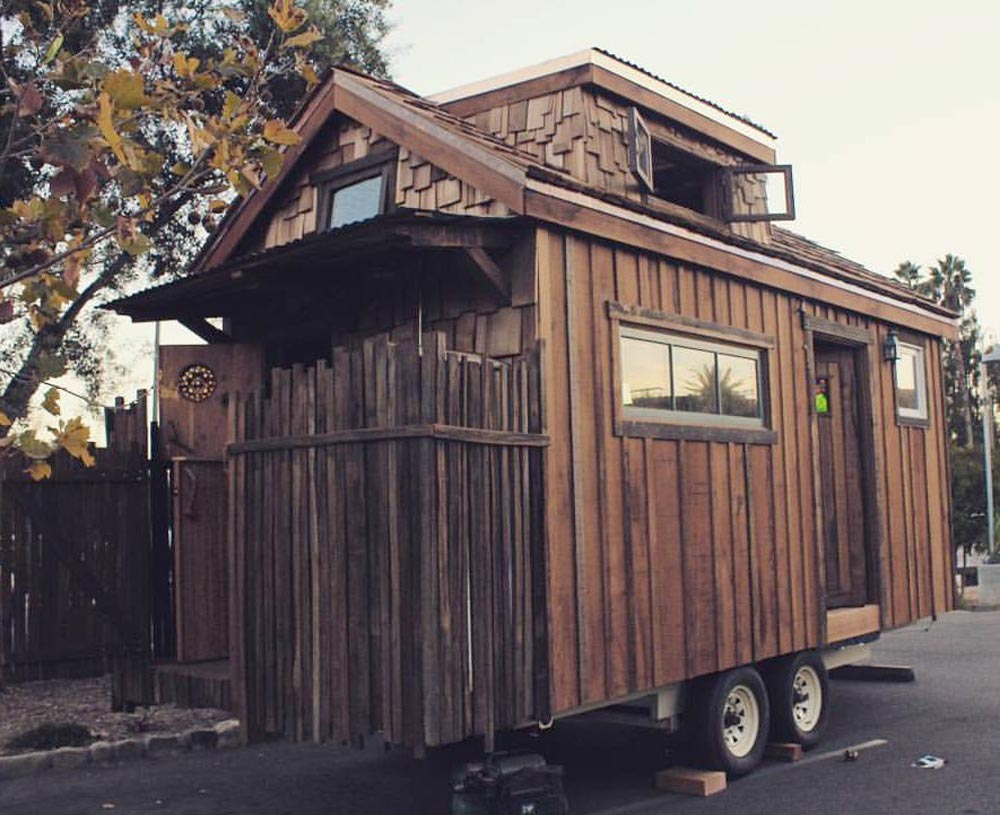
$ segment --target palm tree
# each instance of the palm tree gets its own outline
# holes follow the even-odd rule
[[[926,293],[941,304],[962,315],[962,323],[959,341],[946,343],[949,362],[948,368],[953,372],[953,381],[947,384],[955,399],[954,403],[961,416],[961,446],[971,449],[973,442],[973,411],[969,391],[976,386],[977,373],[975,364],[970,371],[969,362],[974,362],[976,333],[978,333],[976,320],[967,318],[966,313],[974,301],[976,292],[972,285],[972,275],[964,260],[949,253],[930,270],[926,285]]]
[[[922,279],[922,268],[908,260],[899,264],[893,273],[896,278],[910,289],[915,290],[919,290]]]

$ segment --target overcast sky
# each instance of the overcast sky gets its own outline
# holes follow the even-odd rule
[[[395,80],[423,95],[593,46],[605,48],[688,90],[747,116],[778,135],[778,161],[793,164],[798,218],[788,226],[886,275],[904,258],[928,266],[950,251],[964,257],[974,274],[982,323],[1000,335],[1000,245],[997,222],[1000,212],[1000,4],[986,1],[928,2],[761,0],[754,2],[643,2],[639,0],[501,3],[470,0],[394,0],[395,26],[389,41]]]

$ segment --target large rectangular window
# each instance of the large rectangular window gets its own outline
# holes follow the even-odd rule
[[[919,420],[926,420],[928,415],[924,350],[922,346],[901,342],[898,344],[899,356],[895,364],[895,381],[897,414],[900,418]]]
[[[757,348],[704,340],[673,333],[622,325],[620,335],[623,415],[629,419],[690,424],[755,427],[764,427],[762,360],[763,352]]]

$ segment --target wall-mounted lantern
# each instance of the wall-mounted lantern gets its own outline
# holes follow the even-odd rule
[[[899,349],[899,339],[898,334],[894,327],[890,329],[882,347],[883,353],[883,357],[885,361],[894,363],[899,360],[900,356]]]

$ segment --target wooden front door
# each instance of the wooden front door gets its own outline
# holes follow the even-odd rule
[[[815,349],[815,401],[819,436],[818,465],[820,474],[822,532],[825,549],[827,608],[863,605],[868,601],[868,548],[865,523],[864,466],[868,457],[864,451],[860,420],[862,391],[859,387],[859,362],[857,349],[817,343]]]

